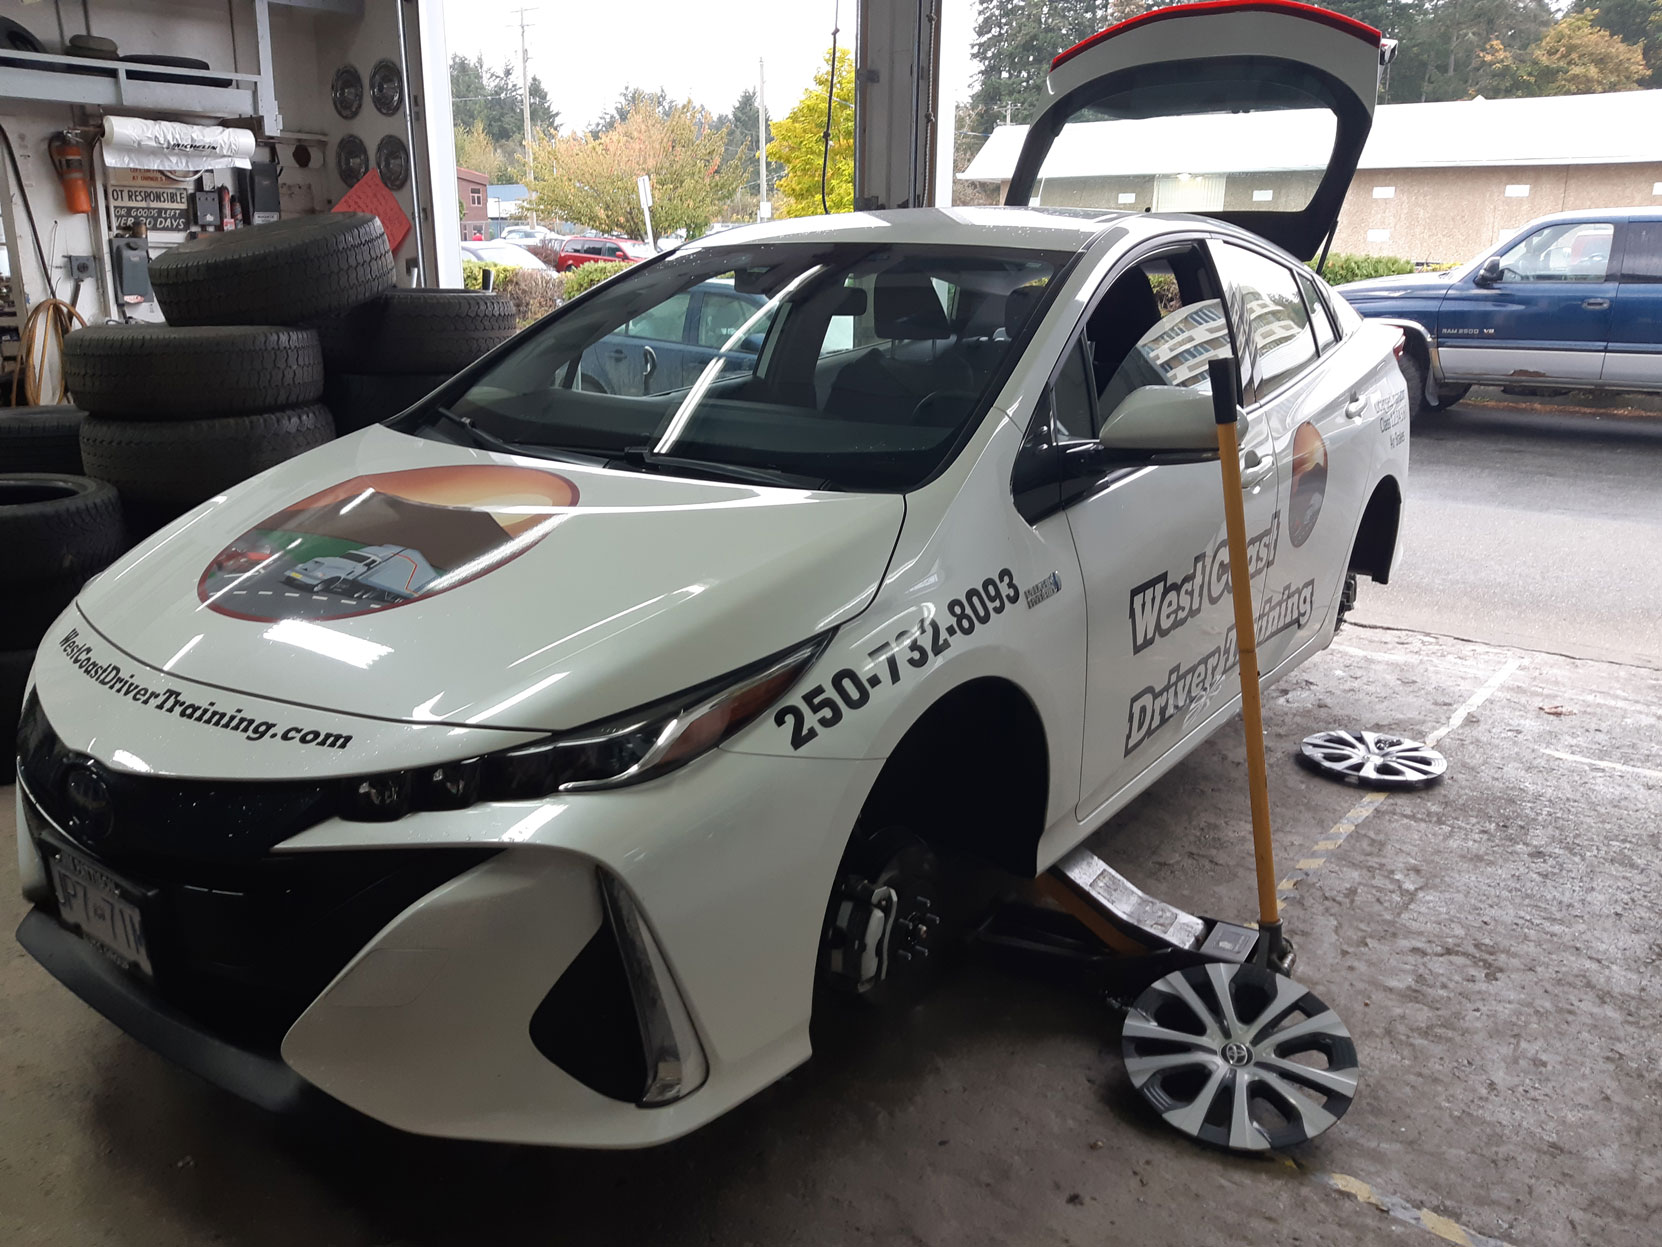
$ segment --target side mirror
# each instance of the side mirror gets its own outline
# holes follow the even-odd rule
[[[1197,390],[1163,385],[1148,385],[1132,391],[1114,410],[1102,427],[1099,442],[1106,451],[1137,456],[1181,455],[1187,460],[1217,456],[1217,435],[1211,395]]]
[[[1487,286],[1498,284],[1502,279],[1502,269],[1499,257],[1492,256],[1485,260],[1475,277],[1475,284],[1482,286]]]

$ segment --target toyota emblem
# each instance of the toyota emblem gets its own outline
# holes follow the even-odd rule
[[[1238,1041],[1232,1041],[1224,1046],[1223,1055],[1228,1064],[1235,1067],[1243,1067],[1251,1063],[1253,1059],[1253,1053],[1249,1046]]]
[[[114,810],[110,792],[104,781],[90,766],[83,765],[72,768],[66,775],[63,782],[64,795],[66,800],[68,829],[78,838],[90,844],[103,840],[113,828]]]

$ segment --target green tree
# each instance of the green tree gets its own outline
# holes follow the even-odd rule
[[[471,59],[452,54],[450,66],[453,119],[458,128],[468,131],[481,126],[493,143],[523,142],[523,112],[519,73],[510,62],[499,69],[487,68],[481,55]],[[551,106],[546,90],[538,77],[532,75],[530,88],[532,134],[558,128],[559,115]]]
[[[777,161],[785,168],[774,193],[775,215],[786,217],[814,215],[823,211],[846,212],[853,209],[854,121],[853,111],[854,71],[852,55],[844,48],[837,51],[834,72],[829,51],[814,83],[788,115],[774,122],[768,152],[770,162]],[[828,93],[831,97],[829,148],[826,139]],[[822,168],[824,172],[822,205]]]
[[[739,185],[741,170],[721,167],[727,132],[711,125],[708,112],[688,101],[671,106],[666,116],[653,106],[652,94],[643,92],[625,111],[624,118],[598,135],[546,136],[534,147],[534,166],[528,185],[532,192],[532,206],[539,216],[576,222],[603,231],[636,238],[645,237],[645,219],[638,200],[637,177],[651,175],[653,191],[652,219],[657,234],[685,230],[690,238],[703,232],[732,198]]]
[[[457,165],[484,174],[491,183],[510,182],[517,176],[516,159],[522,159],[522,153],[516,153],[506,146],[493,141],[485,130],[482,122],[476,121],[471,128],[455,127],[454,132]]]
[[[1061,51],[1113,23],[1159,5],[1150,0],[980,0],[973,32],[972,52],[980,72],[970,103],[971,130],[990,133],[996,123],[1028,121],[1042,99],[1045,79],[1052,59]]]
[[[590,126],[588,132],[591,137],[598,137],[623,124],[638,112],[645,110],[653,112],[662,120],[667,120],[677,106],[662,87],[654,91],[633,87],[625,87],[620,93],[618,100]]]
[[[724,167],[729,163],[746,166],[745,178],[741,193],[754,197],[758,193],[759,163],[756,156],[758,131],[758,111],[755,91],[748,88],[741,94],[730,112],[717,117],[714,124],[727,130],[727,138],[723,156]],[[785,167],[771,158],[768,163],[770,189],[785,175]],[[774,135],[774,127],[770,116],[767,139],[771,142]]]
[[[1649,72],[1640,85],[1653,86],[1662,85],[1662,0],[1576,0],[1569,10],[1570,14],[1588,13],[1596,27],[1616,36],[1629,45],[1640,48]]]
[[[1565,17],[1521,55],[1515,55],[1497,42],[1484,52],[1485,73],[1479,85],[1485,94],[1495,96],[1539,96],[1595,93],[1636,89],[1648,73],[1641,51],[1595,25],[1596,9]]]

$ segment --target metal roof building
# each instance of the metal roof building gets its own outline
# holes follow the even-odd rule
[[[1662,205],[1662,90],[1592,95],[1380,105],[1340,220],[1335,251],[1401,256],[1418,261],[1461,261],[1534,217],[1567,209]],[[1041,193],[1044,203],[1202,211],[1248,197],[1259,203],[1299,195],[1332,146],[1333,122],[1323,111],[1092,122],[1069,128],[1054,147]],[[1012,174],[1027,126],[999,126],[959,178],[1004,183]]]

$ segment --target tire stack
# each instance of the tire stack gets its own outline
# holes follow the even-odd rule
[[[11,782],[16,758],[9,739],[19,718],[26,679],[40,641],[55,617],[71,602],[89,577],[113,561],[125,548],[120,501],[110,484],[65,472],[6,472],[0,475],[0,548],[7,552],[7,605],[0,613],[0,785]]]
[[[338,431],[344,434],[386,419],[410,406],[515,333],[515,307],[506,296],[477,291],[416,289],[392,289],[346,314],[315,323],[321,342],[326,379],[324,402],[334,414]]]
[[[323,374],[319,336],[305,322],[342,313],[384,292],[394,281],[393,259],[379,220],[368,214],[323,214],[202,236],[176,246],[151,263],[150,276],[166,325],[97,326],[72,333],[64,341],[64,376],[71,395],[88,414],[79,431],[85,472],[117,487],[133,532],[143,535],[247,477],[333,439],[336,429],[322,402]]]

